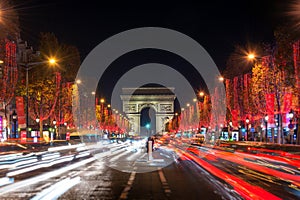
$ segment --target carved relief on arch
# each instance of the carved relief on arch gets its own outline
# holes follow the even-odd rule
[[[137,104],[128,104],[124,105],[124,112],[137,112],[136,105]]]
[[[169,103],[164,103],[166,104],[160,104],[160,108],[159,111],[162,112],[173,112],[173,104]]]
[[[156,113],[158,110],[158,105],[153,103],[141,103],[143,104],[139,104],[138,107],[138,111],[141,112],[143,108],[149,107],[154,109]]]

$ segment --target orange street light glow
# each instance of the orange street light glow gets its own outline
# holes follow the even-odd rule
[[[255,59],[255,54],[251,53],[250,54],[249,53],[247,57],[250,61],[251,60]]]
[[[56,64],[56,60],[54,58],[50,58],[52,59],[49,59],[49,63],[52,64]]]

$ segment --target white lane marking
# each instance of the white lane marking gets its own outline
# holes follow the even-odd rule
[[[127,196],[131,188],[135,178],[136,172],[137,171],[133,171],[130,176],[126,186],[122,192],[119,198],[120,200],[125,199],[127,199]],[[136,167],[133,169],[136,170]]]
[[[158,173],[163,187],[164,191],[167,196],[170,195],[171,191],[171,189],[170,189],[167,181],[161,168],[158,168]]]

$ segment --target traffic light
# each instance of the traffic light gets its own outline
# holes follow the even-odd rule
[[[149,129],[150,128],[150,124],[148,124],[150,123],[146,124],[146,128]]]

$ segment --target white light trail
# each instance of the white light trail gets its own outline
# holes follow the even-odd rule
[[[56,164],[57,164],[73,160],[74,156],[72,155],[68,156],[67,156],[60,158],[62,159],[52,161],[50,162],[43,163],[34,165],[30,167],[25,168],[18,170],[7,173],[7,176],[10,177],[18,175],[25,173],[42,168],[44,168],[52,166]]]
[[[84,146],[86,145],[82,143],[80,144],[74,145],[64,146],[56,147],[52,147],[48,148],[49,153],[50,152],[54,151],[58,151],[72,149]]]
[[[0,178],[0,186],[3,186],[14,182],[14,178],[4,177],[2,178]]]
[[[71,179],[69,178],[67,178],[63,180],[58,182],[50,187],[44,190],[39,193],[34,197],[30,200],[50,199],[56,199],[67,191],[74,186],[79,183],[80,183],[80,177],[76,177]]]
[[[67,166],[54,171],[48,172],[38,176],[21,181],[17,182],[7,186],[0,188],[0,195],[2,195],[9,192],[14,191],[19,188],[31,185],[48,179],[53,177],[58,176],[66,172],[79,167],[83,165],[87,164],[96,160],[94,157],[92,157],[87,159]]]

